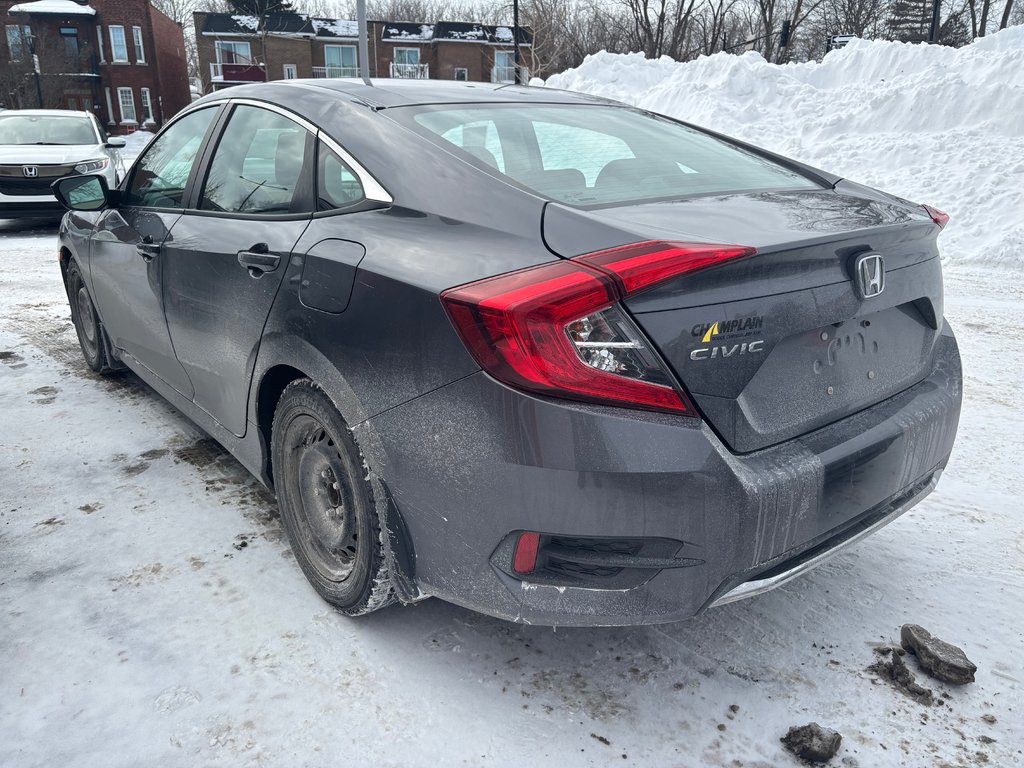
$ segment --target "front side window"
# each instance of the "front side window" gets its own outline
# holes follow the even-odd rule
[[[133,38],[136,56],[136,62],[141,64],[146,62],[145,51],[143,41],[142,28],[139,26],[132,26]]]
[[[204,210],[232,213],[267,214],[301,213],[312,210],[312,202],[301,187],[308,145],[306,130],[282,115],[265,109],[243,105],[235,108],[217,146],[204,187],[199,207]]]
[[[217,111],[217,107],[208,107],[191,113],[177,121],[155,139],[132,170],[125,197],[126,205],[166,208],[184,208],[184,192],[192,169],[206,133]]]
[[[6,113],[0,112],[0,145],[93,145],[97,143],[97,138],[90,118],[86,116],[47,116],[18,114],[15,110]]]
[[[360,180],[348,165],[332,150],[324,143],[320,141],[318,153],[318,166],[317,183],[318,211],[337,210],[353,207],[366,199]]]
[[[611,205],[723,193],[820,188],[814,181],[773,161],[692,128],[653,114],[623,107],[551,105],[490,105],[453,108],[392,109],[394,117],[443,145],[459,147],[530,190],[551,199],[580,206]],[[481,125],[487,130],[481,138]]]
[[[128,62],[128,53],[124,27],[120,25],[109,25],[112,61],[117,62]]]
[[[130,87],[117,88],[118,97],[120,108],[122,123],[137,123],[137,116],[133,92]]]

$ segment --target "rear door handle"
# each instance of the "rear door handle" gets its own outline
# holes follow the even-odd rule
[[[146,263],[151,262],[160,250],[160,245],[153,242],[152,236],[146,234],[140,242],[136,244],[136,248],[137,252]]]
[[[266,245],[261,243],[254,246],[252,250],[238,252],[237,257],[239,264],[247,269],[251,277],[259,279],[264,273],[276,271],[280,264],[280,255],[266,251]]]

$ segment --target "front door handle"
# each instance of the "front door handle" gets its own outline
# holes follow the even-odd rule
[[[146,263],[151,262],[159,252],[160,248],[159,244],[154,243],[152,236],[146,234],[136,246],[137,252]]]
[[[280,258],[278,254],[270,253],[265,243],[258,243],[249,250],[237,252],[238,263],[247,269],[251,277],[258,279],[265,273],[274,271],[280,266]]]

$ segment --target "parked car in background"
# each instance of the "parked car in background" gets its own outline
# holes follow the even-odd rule
[[[126,144],[122,137],[108,137],[94,114],[82,111],[58,110],[7,110],[0,113],[0,219],[51,215],[64,210],[49,188],[56,179],[69,175],[98,174],[103,176],[109,186],[114,187],[120,179],[118,150]]]
[[[783,583],[902,514],[933,490],[952,450],[961,408],[961,369],[956,339],[945,320],[937,239],[946,215],[673,119],[583,95],[515,86],[322,80],[239,86],[197,100],[153,139],[116,190],[97,175],[62,179],[54,187],[71,210],[60,229],[60,266],[85,360],[101,374],[126,365],[219,441],[275,493],[298,564],[322,597],[348,615],[433,595],[509,620],[548,624],[636,624],[678,620]]]

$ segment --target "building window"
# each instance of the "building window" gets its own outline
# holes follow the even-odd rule
[[[492,82],[499,83],[513,83],[516,81],[515,60],[515,56],[513,51],[497,51],[495,54],[495,63],[492,73]]]
[[[137,117],[133,92],[131,88],[125,87],[117,89],[119,103],[121,112],[122,124],[128,123],[137,124]]]
[[[108,124],[112,125],[115,123],[115,119],[111,94],[111,89],[106,86],[105,91],[106,103],[108,115]]]
[[[420,61],[420,48],[396,48],[394,62],[399,65],[419,66]]]
[[[69,27],[61,27],[59,31],[63,44],[65,56],[78,58],[79,53],[79,49],[78,32],[77,28]]]
[[[17,25],[6,25],[6,36],[9,52],[10,61],[14,62],[21,61],[28,50],[27,40],[31,35],[31,30],[29,25],[24,25],[22,28]]]
[[[136,56],[136,63],[141,64],[146,63],[145,51],[143,41],[142,28],[139,26],[133,26],[132,28],[134,45]]]
[[[238,64],[243,64],[247,65],[251,63],[251,51],[249,42],[240,42],[216,41],[217,63]]]
[[[324,52],[326,68],[325,77],[358,77],[358,65],[357,50],[355,46],[347,45],[324,45]]]
[[[141,102],[144,120],[144,124],[154,124],[155,120],[153,114],[151,96],[149,88],[141,88]]]
[[[454,79],[457,81],[468,81],[468,68],[462,67],[456,67],[454,70]]]
[[[97,36],[99,57],[100,63],[106,63],[105,50],[104,44],[103,29],[101,25],[97,25]]]
[[[294,64],[283,64],[283,78],[287,80],[288,79],[297,79],[297,66]]]
[[[124,27],[120,25],[109,25],[109,30],[111,46],[112,61],[116,63],[128,63],[128,53]]]

